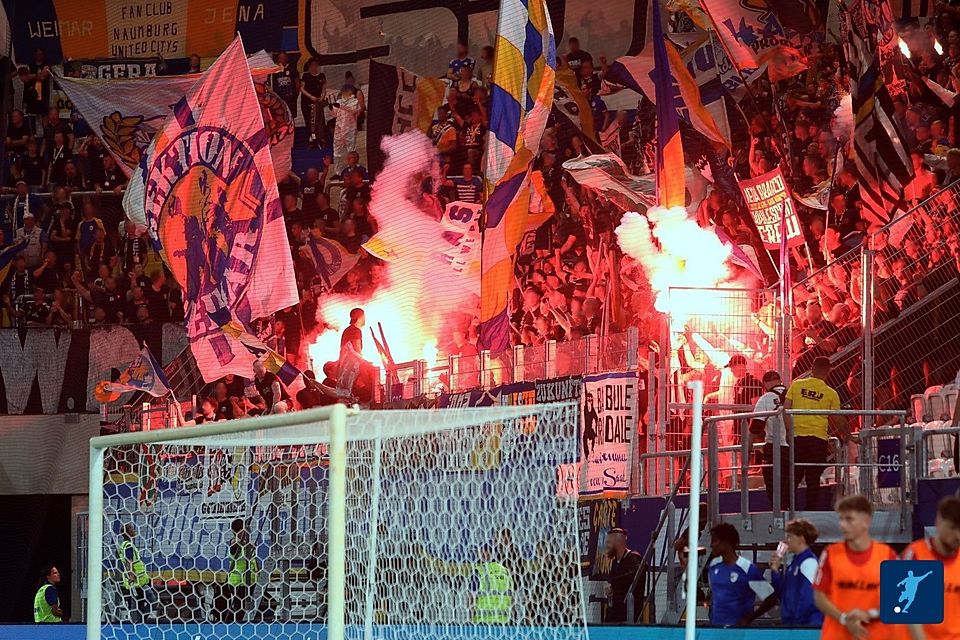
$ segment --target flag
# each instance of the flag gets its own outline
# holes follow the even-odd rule
[[[632,175],[621,158],[614,154],[606,153],[565,161],[562,166],[572,179],[582,186],[596,191],[612,203],[624,211],[642,211],[654,205],[654,188],[640,176]]]
[[[673,71],[667,51],[668,46],[664,40],[661,27],[659,1],[654,1],[653,14],[654,18],[653,29],[654,67],[653,74],[657,107],[656,118],[657,140],[655,166],[658,204],[664,208],[683,207],[685,203],[684,170],[684,162],[678,117],[673,102]],[[680,65],[682,72],[686,72],[686,68]]]
[[[305,388],[306,384],[302,372],[277,352],[269,347],[258,338],[249,332],[238,321],[231,321],[222,326],[223,333],[239,343],[255,361],[261,362],[266,370],[275,374],[290,394],[294,395]]]
[[[721,38],[735,68],[742,70],[767,68],[772,80],[789,77],[806,69],[806,65],[792,56],[789,51],[779,52],[782,47],[796,47],[800,40],[784,26],[767,0],[752,0],[748,2],[740,0],[701,0],[701,7],[717,27],[716,34]]]
[[[621,155],[620,124],[618,120],[614,119],[600,134],[600,143],[605,149],[619,156]]]
[[[482,251],[480,340],[484,348],[499,354],[509,346],[510,334],[507,306],[514,280],[514,259],[518,245],[525,235],[538,227],[553,214],[548,206],[535,211],[531,204],[550,201],[531,195],[531,171],[552,106],[555,91],[556,47],[546,0],[528,0],[524,2],[504,2],[500,9],[495,51],[496,64],[490,89],[490,122],[486,148],[484,176],[489,197],[486,203],[486,222]]]
[[[429,134],[434,114],[445,98],[446,85],[444,80],[417,75],[401,67],[384,64],[371,60],[369,71],[369,86],[367,100],[367,152],[368,164],[371,174],[377,174],[383,166],[384,154],[380,147],[383,137],[402,133],[414,128]]]
[[[576,76],[573,71],[568,68],[556,70],[556,82],[554,96],[553,111],[567,118],[571,124],[585,136],[584,141],[588,139],[593,141],[597,138],[592,110],[590,105],[577,83]]]
[[[24,238],[0,250],[0,287],[5,283],[12,265],[18,255],[30,244],[28,238]]]
[[[956,102],[956,99],[958,94],[944,87],[928,77],[924,77],[923,80],[929,89],[948,107],[953,107]]]
[[[171,393],[171,386],[161,365],[153,356],[148,347],[145,346],[135,360],[123,371],[115,382],[108,382],[104,385],[106,390],[111,392],[128,391],[143,392],[156,397],[161,397]]]
[[[236,39],[177,103],[147,149],[124,197],[124,209],[133,221],[146,226],[151,241],[183,289],[186,333],[202,376],[208,382],[231,372],[246,378],[251,376],[253,359],[245,349],[222,330],[222,326],[234,320],[243,325],[298,303],[296,282],[268,144],[271,136],[264,122],[240,38]]]
[[[776,82],[794,77],[807,69],[807,65],[802,60],[802,54],[794,47],[784,45],[772,48],[762,53],[759,57],[760,65],[766,65],[769,78],[772,82]]]
[[[111,79],[75,78],[56,76],[57,83],[73,104],[79,114],[89,125],[128,177],[133,174],[151,141],[169,114],[171,107],[190,91],[203,74]],[[271,152],[277,176],[286,176],[291,167],[294,124],[288,105],[265,86],[267,76],[278,68],[264,51],[252,55],[249,60],[264,120],[270,131]]]
[[[730,249],[730,260],[734,263],[748,270],[758,279],[762,282],[765,280],[762,274],[756,254],[755,250],[749,245],[740,245],[736,244],[720,225],[714,225],[713,228],[720,241]]]
[[[664,41],[659,21],[655,21],[653,31],[656,38],[653,42],[654,53],[662,52],[662,59],[655,54],[653,60],[646,54],[619,57],[609,67],[605,78],[610,82],[622,85],[645,96],[650,100],[658,104],[658,115],[661,99],[658,91],[662,91],[665,109],[680,114],[706,136],[729,147],[730,143],[702,101],[700,88],[675,47]],[[662,76],[666,84],[658,87],[658,78]],[[658,3],[654,3],[654,14],[659,15]]]
[[[902,205],[902,194],[913,175],[913,168],[900,128],[893,118],[894,107],[883,67],[892,64],[890,56],[881,57],[882,50],[889,49],[897,37],[885,0],[852,0],[846,4],[846,40],[844,44],[850,82],[852,107],[854,115],[854,161],[860,193],[864,203],[862,215],[873,222],[882,224],[888,222]]]
[[[360,254],[351,254],[337,241],[326,238],[316,238],[310,237],[300,250],[301,254],[313,265],[316,276],[321,282],[325,292],[330,292],[346,273],[350,271],[356,265],[360,258]]]

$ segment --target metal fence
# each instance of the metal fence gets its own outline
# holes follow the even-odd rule
[[[646,491],[663,494],[677,481],[685,490],[687,481],[679,472],[684,453],[690,449],[691,402],[686,385],[690,380],[703,380],[705,389],[706,415],[752,410],[751,399],[745,388],[741,391],[737,384],[739,367],[731,367],[731,357],[739,356],[744,360],[746,373],[759,379],[765,370],[777,368],[778,354],[782,353],[782,335],[778,330],[777,309],[773,289],[697,288],[670,288],[667,293],[670,312],[661,327],[660,350],[664,366],[658,366],[657,359],[651,359],[651,370],[656,369],[655,402],[651,402],[647,423],[654,426],[649,436],[643,474]],[[731,470],[739,467],[740,439],[735,429],[726,426],[719,430],[720,471],[727,486],[736,487],[737,479]]]
[[[793,288],[795,328],[799,330],[792,345],[794,376],[805,372],[816,355],[830,355],[836,366],[830,382],[840,393],[846,407],[907,408],[911,396],[933,385],[951,382],[960,368],[960,189],[960,184],[955,182],[874,233],[864,251],[849,251]],[[830,321],[811,330],[804,316],[815,317],[821,310],[826,312]]]

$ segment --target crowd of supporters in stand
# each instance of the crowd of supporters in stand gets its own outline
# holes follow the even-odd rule
[[[933,207],[902,237],[893,238],[864,212],[847,138],[834,116],[847,85],[841,47],[825,43],[807,59],[809,70],[775,85],[761,77],[729,115],[733,150],[712,150],[742,180],[781,166],[795,198],[806,244],[789,256],[796,288],[792,352],[798,373],[815,356],[840,352],[859,337],[860,300],[859,249],[867,239],[877,248],[876,275],[884,299],[875,312],[875,324],[889,320],[958,274],[958,231],[952,206]],[[90,323],[167,321],[182,316],[181,293],[153,256],[140,230],[124,222],[118,196],[126,178],[81,118],[68,121],[34,94],[49,96],[49,77],[40,51],[35,62],[16,73],[24,88],[22,105],[10,114],[6,143],[9,173],[0,247],[26,237],[31,246],[14,265],[2,287],[6,324],[59,325],[82,319]],[[560,66],[571,69],[593,113],[594,131],[582,132],[550,119],[536,162],[557,212],[517,252],[516,281],[509,307],[514,344],[534,345],[640,328],[642,344],[658,342],[660,321],[643,267],[620,251],[614,233],[623,211],[595,191],[579,186],[561,166],[567,160],[590,155],[600,135],[636,175],[650,173],[655,129],[652,106],[642,98],[636,110],[611,112],[602,100],[623,89],[606,80],[607,58],[581,49],[575,37],[560,48]],[[308,145],[323,150],[318,165],[282,178],[279,188],[303,303],[278,315],[274,330],[293,361],[316,330],[316,298],[327,294],[304,251],[309,238],[332,238],[361,259],[334,287],[335,292],[356,295],[360,303],[384,281],[384,265],[360,246],[377,232],[377,222],[369,212],[371,177],[356,150],[335,162],[329,151],[340,99],[359,98],[359,127],[364,128],[365,98],[349,72],[341,84],[330,82],[314,60],[299,75],[284,54],[276,56],[282,67],[269,84],[308,125]],[[906,188],[905,202],[916,205],[960,177],[956,111],[929,87],[928,79],[948,89],[960,89],[960,16],[944,5],[935,21],[923,27],[906,23],[899,28],[913,55],[895,92],[896,116],[912,155],[916,177]],[[442,205],[455,200],[480,202],[493,56],[492,46],[473,53],[461,44],[448,66],[446,100],[437,113],[430,133],[443,166],[442,184],[436,186]],[[776,281],[776,254],[765,251],[733,180],[715,179],[703,200],[688,207],[702,227],[716,226],[736,244],[752,249],[768,285]],[[477,318],[468,319],[438,343],[450,353],[471,353],[478,348]],[[719,362],[705,376],[709,389],[719,386]],[[697,148],[696,132],[685,129],[687,148]],[[758,371],[768,363],[750,357]],[[827,208],[805,206],[819,199]]]

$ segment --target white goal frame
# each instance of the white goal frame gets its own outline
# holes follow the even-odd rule
[[[89,497],[88,597],[86,607],[86,640],[100,640],[102,619],[104,475],[104,451],[111,447],[170,442],[188,442],[196,439],[329,422],[329,497],[328,566],[327,637],[331,640],[344,640],[345,626],[346,486],[347,416],[359,414],[358,409],[337,405],[294,412],[204,424],[195,426],[95,437],[90,440]]]

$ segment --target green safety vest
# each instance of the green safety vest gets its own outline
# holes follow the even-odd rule
[[[477,571],[479,575],[479,588],[474,603],[473,622],[479,624],[508,624],[511,620],[511,611],[513,603],[513,583],[512,578],[507,568],[497,562],[485,562],[478,565]]]
[[[249,586],[257,583],[258,562],[255,557],[247,557],[248,550],[245,544],[241,549],[239,555],[234,556],[231,549],[230,559],[231,567],[228,576],[227,584],[233,586],[239,586],[244,585]]]
[[[144,563],[141,561],[139,552],[130,540],[125,539],[120,543],[119,550],[120,564],[122,575],[122,582],[124,589],[129,590],[146,586],[149,582],[149,578]],[[132,560],[133,572],[136,578],[135,583],[131,584],[129,577],[129,562],[127,556],[127,549],[132,550]]]
[[[46,602],[45,594],[47,587],[53,586],[48,583],[44,583],[39,589],[35,596],[34,603],[34,619],[35,623],[61,623],[62,619],[53,613],[52,605]],[[59,605],[59,597],[56,605]]]

